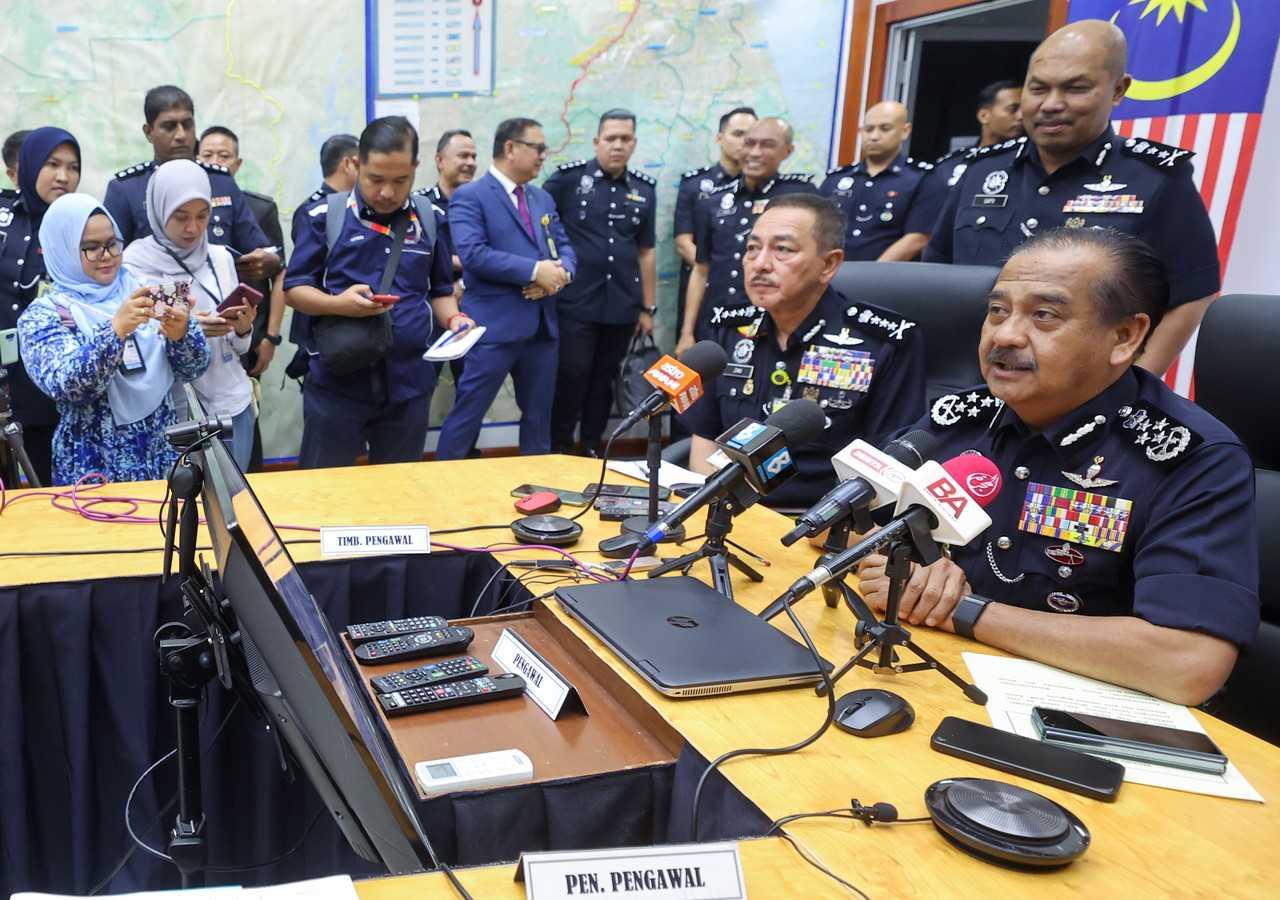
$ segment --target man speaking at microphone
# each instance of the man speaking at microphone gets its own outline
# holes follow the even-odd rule
[[[978,354],[986,385],[937,399],[920,425],[938,437],[937,459],[975,450],[994,461],[1004,475],[1004,490],[986,510],[993,523],[986,533],[912,575],[901,598],[900,617],[962,634],[1012,653],[1188,705],[1202,702],[1219,689],[1259,627],[1258,562],[1252,462],[1235,434],[1203,410],[1133,364],[1166,307],[1171,284],[1164,263],[1144,241],[1115,231],[1062,229],[1035,237],[1009,258],[989,296]],[[872,556],[859,566],[860,591],[872,606],[883,610],[888,595],[884,556]]]
[[[744,247],[744,283],[751,302],[762,311],[751,322],[720,325],[713,337],[731,357],[723,374],[706,385],[707,397],[682,418],[693,434],[689,467],[704,474],[715,471],[707,459],[715,450],[714,438],[741,418],[764,419],[790,400],[804,397],[819,403],[829,423],[818,440],[790,449],[798,472],[762,502],[778,510],[798,510],[810,506],[836,484],[831,456],[857,436],[877,445],[894,431],[902,430],[923,412],[925,405],[925,364],[923,342],[915,324],[890,311],[843,297],[829,286],[843,260],[845,217],[837,205],[824,198],[801,193],[775,198],[755,224]]]

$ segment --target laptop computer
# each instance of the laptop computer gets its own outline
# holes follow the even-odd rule
[[[659,692],[672,697],[698,697],[811,684],[822,680],[811,654],[805,646],[692,577],[679,576],[560,588],[555,592],[562,606]]]

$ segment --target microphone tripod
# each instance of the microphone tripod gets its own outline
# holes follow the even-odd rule
[[[42,486],[37,476],[33,465],[25,449],[21,423],[13,418],[10,404],[8,387],[5,381],[7,370],[0,366],[0,478],[7,487],[16,488],[20,486],[20,476],[25,476],[29,487],[38,488]]]
[[[654,578],[679,569],[685,575],[699,560],[706,559],[710,565],[713,588],[732,602],[734,595],[729,566],[736,568],[754,582],[762,582],[764,577],[725,545],[738,546],[726,538],[732,529],[734,516],[747,507],[733,492],[709,504],[705,529],[706,539],[700,548],[679,558],[667,562],[649,572],[649,577]]]

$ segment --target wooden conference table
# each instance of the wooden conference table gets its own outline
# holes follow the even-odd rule
[[[1276,852],[1280,840],[1280,749],[1197,711],[1208,732],[1268,803],[1227,800],[1126,783],[1114,805],[1007,776],[930,750],[928,738],[946,714],[987,723],[985,711],[968,702],[951,683],[932,671],[884,678],[861,669],[842,680],[840,689],[885,685],[906,697],[916,711],[916,723],[904,733],[868,740],[833,729],[799,754],[733,759],[720,771],[770,818],[848,806],[850,798],[895,804],[902,818],[924,815],[923,792],[929,784],[946,777],[994,777],[1039,791],[1077,814],[1093,833],[1092,847],[1078,862],[1054,872],[1020,872],[984,863],[953,847],[929,823],[870,827],[844,820],[816,819],[793,822],[786,830],[812,855],[872,896],[981,897],[1004,894],[1124,896],[1274,896]],[[575,489],[598,477],[598,463],[578,458],[548,456],[277,473],[253,476],[250,481],[273,522],[307,526],[424,523],[436,530],[512,520],[511,487],[529,481]],[[826,701],[803,689],[675,701],[655,692],[553,604],[553,611],[705,759],[742,746],[783,746],[810,734],[825,716]],[[157,528],[88,522],[33,498],[8,508],[0,518],[0,542],[6,552],[158,547]],[[786,549],[778,541],[790,525],[776,514],[757,506],[738,518],[732,538],[771,562],[760,585],[735,575],[738,602],[753,611],[761,609],[811,566],[816,552],[802,543]],[[744,865],[752,897],[839,896],[843,889],[807,865],[784,840],[743,841]],[[158,553],[0,560],[0,585],[158,574],[163,559]],[[854,652],[852,616],[811,596],[795,607],[823,655],[838,664]],[[451,889],[440,875],[361,882],[362,898],[451,896]],[[922,627],[914,634],[927,651],[965,675],[961,651],[987,647]],[[487,896],[524,896],[509,866],[464,871],[463,882]],[[572,549],[593,560],[596,541],[617,531],[588,512],[583,539]],[[442,537],[450,543],[484,545],[506,536],[498,530]],[[163,483],[111,486],[113,493],[160,498]],[[317,544],[294,544],[289,550],[298,562],[320,558]],[[700,515],[688,523],[691,535],[702,531]],[[705,563],[692,574],[707,578]],[[774,622],[791,632],[783,615]],[[523,551],[541,559],[547,551]]]

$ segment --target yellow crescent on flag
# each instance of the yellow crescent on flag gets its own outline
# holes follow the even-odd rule
[[[1224,67],[1236,50],[1242,27],[1241,13],[1237,0],[1232,0],[1232,23],[1223,43],[1209,59],[1195,68],[1172,78],[1156,81],[1147,81],[1135,78],[1126,95],[1128,99],[1143,101],[1156,101],[1165,100],[1188,92],[1206,83]],[[1157,20],[1157,27],[1172,8],[1177,7],[1177,19],[1182,22],[1188,0],[1147,0],[1148,4],[1141,17],[1145,16],[1158,6],[1162,7]],[[1118,11],[1110,18],[1113,25],[1119,15]],[[1204,9],[1197,0],[1189,0],[1199,8]],[[1130,0],[1130,5],[1136,5],[1144,0]]]

